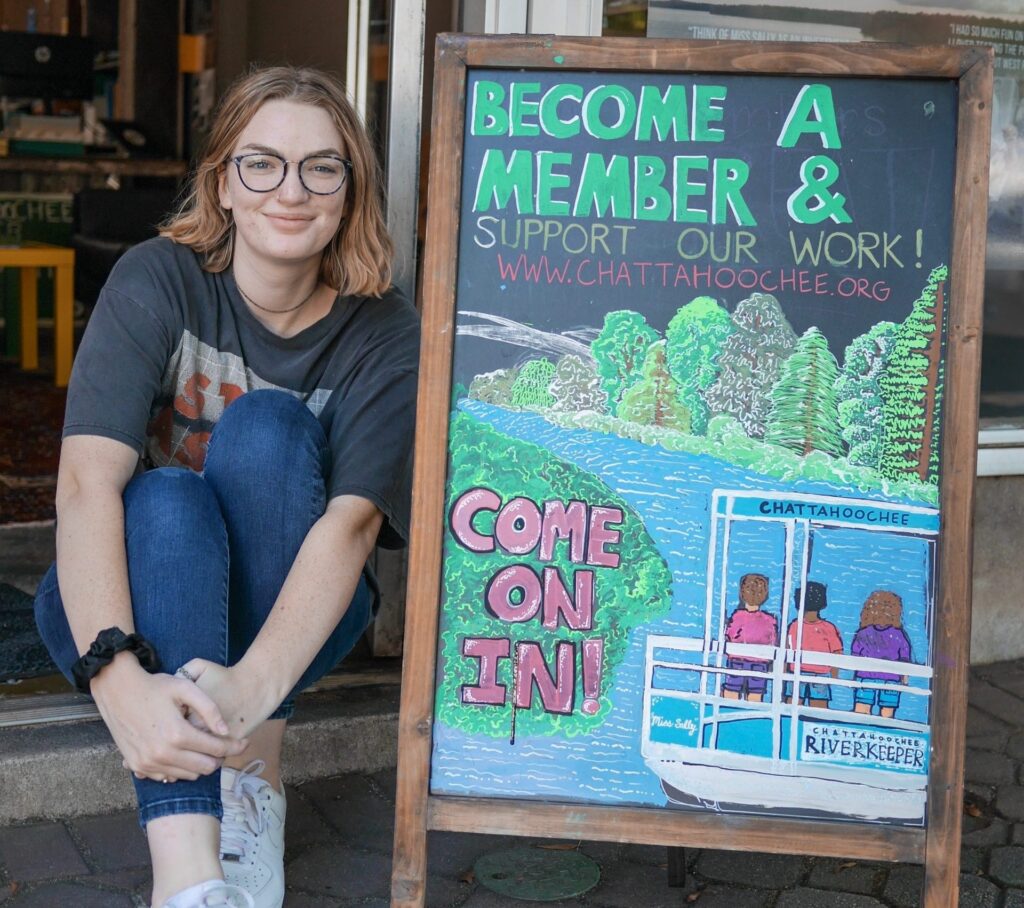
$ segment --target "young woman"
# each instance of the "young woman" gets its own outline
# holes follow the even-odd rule
[[[57,491],[57,562],[41,584],[36,605],[40,631],[61,670],[92,695],[134,779],[153,862],[152,905],[164,908],[235,905],[275,908],[283,903],[284,798],[280,780],[281,743],[295,693],[332,669],[363,633],[376,606],[375,585],[364,564],[375,545],[399,547],[407,535],[418,330],[416,311],[390,287],[390,243],[383,224],[375,154],[340,85],[319,71],[271,67],[240,78],[223,99],[185,202],[156,238],[133,249],[117,264],[89,321],[70,384]]]

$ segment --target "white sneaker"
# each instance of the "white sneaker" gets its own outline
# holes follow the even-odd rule
[[[224,812],[221,828],[220,849],[221,863],[226,882],[245,890],[252,897],[254,908],[282,908],[284,897],[284,836],[286,807],[285,796],[258,775],[266,767],[263,761],[257,759],[240,771],[226,767],[221,768],[221,794]]]
[[[253,899],[245,890],[215,879],[192,886],[176,894],[163,904],[163,908],[214,908],[214,906],[226,906],[226,908],[254,908]]]

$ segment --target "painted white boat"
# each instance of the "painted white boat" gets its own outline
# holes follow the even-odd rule
[[[642,753],[646,764],[660,779],[669,803],[700,809],[924,825],[931,729],[926,719],[932,674],[931,666],[840,654],[814,652],[814,666],[826,666],[834,676],[801,671],[802,605],[788,612],[794,589],[806,589],[813,532],[833,527],[912,536],[923,552],[922,577],[898,580],[921,583],[930,615],[934,583],[934,549],[939,523],[936,509],[850,499],[831,499],[799,494],[716,491],[713,497],[707,592],[702,636],[649,635],[646,648]],[[791,617],[796,617],[797,639],[780,646],[745,644],[725,640],[730,534],[738,521],[774,521],[786,536],[780,628],[789,628]],[[805,684],[826,682],[836,690],[872,688],[900,693],[904,707],[892,716],[852,711],[853,691],[842,692],[847,709],[787,702],[785,694]],[[766,692],[759,696],[725,697],[725,676],[758,678]],[[899,683],[864,680],[862,673],[871,671],[902,675]],[[764,670],[745,670],[729,659],[756,661]]]

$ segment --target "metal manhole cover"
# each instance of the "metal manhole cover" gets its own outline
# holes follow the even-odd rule
[[[600,877],[600,868],[593,860],[575,850],[561,851],[521,847],[484,855],[476,863],[474,869],[477,880],[485,887],[499,894],[526,901],[555,901],[579,895],[596,885]]]

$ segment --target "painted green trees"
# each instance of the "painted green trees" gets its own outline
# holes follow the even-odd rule
[[[911,313],[897,329],[887,368],[879,379],[883,403],[883,447],[880,468],[885,477],[896,479],[915,474],[921,482],[936,481],[940,400],[939,389],[942,325],[948,269],[943,265],[932,270],[926,286],[914,304]]]
[[[848,460],[853,464],[878,469],[881,463],[883,428],[883,402],[880,380],[887,366],[898,326],[891,322],[880,322],[858,337],[846,348],[842,370],[837,386],[838,412],[841,434],[848,447]]]
[[[785,362],[779,379],[771,393],[772,406],[765,435],[766,442],[784,446],[804,456],[818,450],[833,455],[842,454],[842,442],[838,428],[838,416],[835,386],[839,375],[837,362],[829,350],[826,338],[817,328],[812,327],[801,336],[792,355]]]
[[[867,470],[875,481],[935,487],[937,483],[943,379],[942,346],[948,268],[934,268],[903,323],[879,322],[847,346],[841,369],[819,328],[809,328],[798,341],[776,297],[756,292],[740,302],[732,316],[712,297],[699,296],[677,310],[662,338],[640,313],[628,309],[609,312],[589,352],[563,354],[556,363],[542,356],[517,367],[478,375],[469,386],[470,398],[514,409],[540,409],[555,415],[572,414],[576,425],[602,425],[600,430],[649,439],[646,443],[677,444],[723,453],[721,438],[707,438],[710,418],[723,416],[735,427],[726,447],[741,448],[749,441],[785,447],[800,458],[813,453],[843,460],[833,468]],[[655,427],[681,437],[670,441],[665,432],[646,433],[646,427]]]
[[[603,388],[607,395],[609,410],[616,415],[623,394],[640,376],[648,347],[658,339],[657,332],[649,326],[641,314],[630,310],[619,310],[607,313],[601,332],[593,342],[591,347]]]
[[[651,345],[644,362],[641,378],[626,391],[619,406],[619,415],[622,419],[642,424],[675,429],[681,432],[689,432],[691,428],[691,413],[680,399],[680,387],[668,370],[666,354],[666,341],[662,340]]]
[[[468,395],[473,398],[487,403],[499,405],[507,405],[510,399],[512,388],[518,373],[517,369],[509,368],[480,374],[474,377],[470,384]]]
[[[753,293],[750,297],[741,301],[732,315],[732,332],[725,342],[717,361],[719,372],[717,379],[703,396],[712,415],[728,415],[738,420],[749,437],[763,437],[771,405],[771,391],[778,377],[782,364],[792,353],[797,339],[776,298],[771,294]]]
[[[555,373],[555,367],[549,360],[542,358],[529,361],[520,369],[511,389],[509,401],[513,407],[519,408],[538,407],[542,408],[551,406],[555,399],[548,388]]]
[[[607,412],[608,396],[601,386],[601,380],[595,365],[574,354],[566,354],[559,359],[548,390],[554,399],[552,409],[565,412],[576,412],[591,411],[599,413]]]
[[[669,371],[680,387],[680,399],[691,413],[691,431],[695,434],[704,435],[710,412],[703,395],[714,383],[719,374],[718,359],[720,351],[733,330],[728,312],[712,297],[700,296],[681,308],[669,323],[666,333],[666,354]]]

